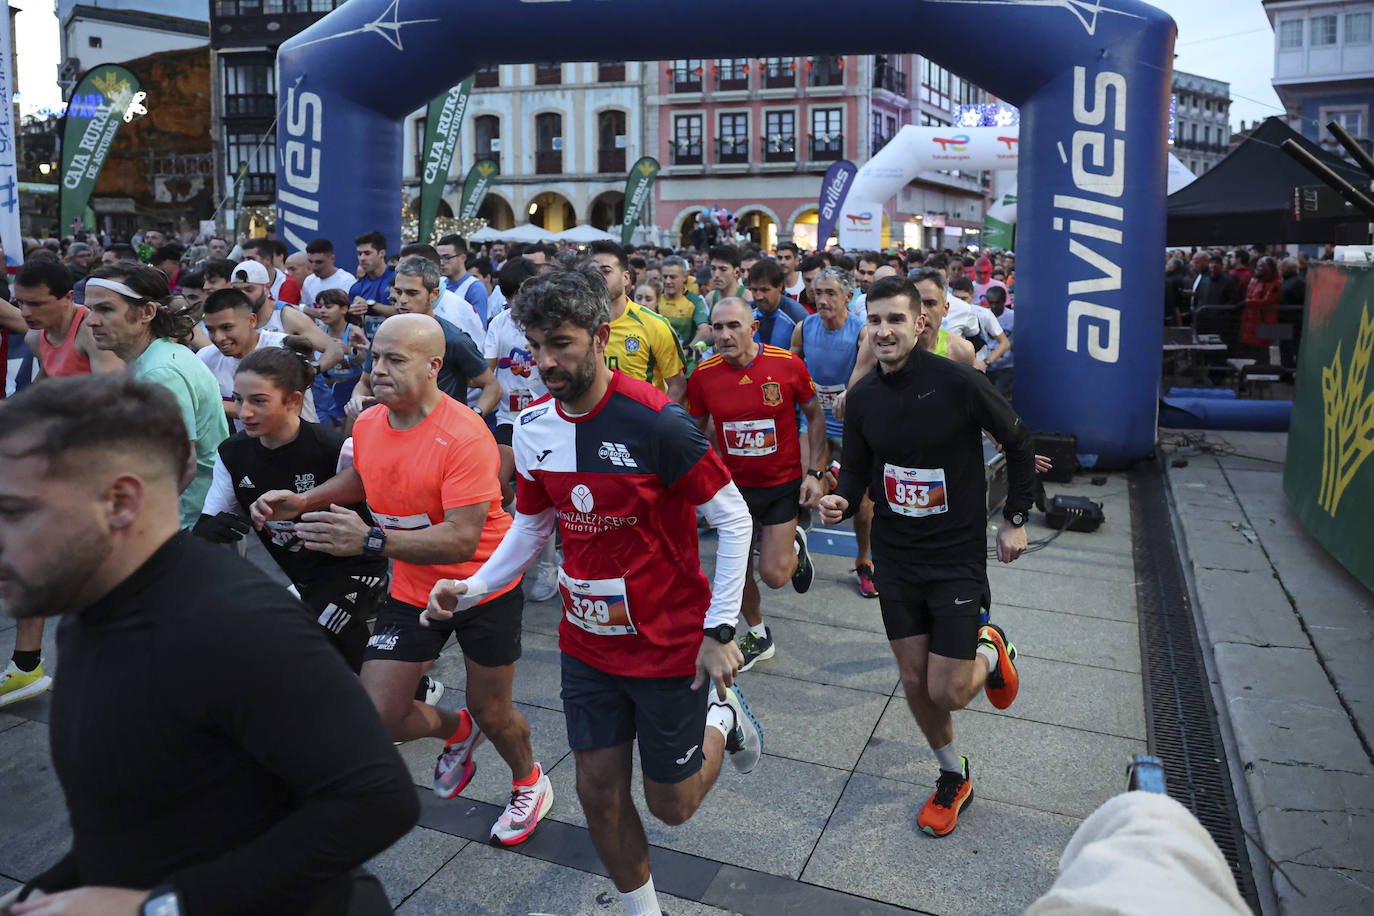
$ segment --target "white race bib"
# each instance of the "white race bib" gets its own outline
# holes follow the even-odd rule
[[[948,509],[945,473],[942,468],[908,468],[884,464],[884,490],[889,506],[895,513],[911,517],[920,517],[946,513]]]
[[[832,411],[840,395],[846,391],[846,386],[842,384],[840,385],[817,385],[816,390],[818,401],[823,410]]]
[[[565,618],[571,624],[593,635],[606,636],[635,635],[637,631],[630,616],[626,591],[626,584],[623,578],[587,580],[579,580],[569,577],[560,566],[558,572],[559,589],[563,599]]]
[[[430,527],[431,523],[428,515],[423,513],[406,516],[396,516],[384,514],[373,511],[372,515],[378,527],[390,530],[416,530]]]
[[[775,421],[770,418],[757,420],[729,421],[721,423],[722,435],[728,454],[739,456],[759,456],[775,453],[777,449],[777,434]]]
[[[509,410],[513,413],[517,413],[530,405],[535,399],[532,391],[528,389],[518,388],[507,389],[508,404]]]

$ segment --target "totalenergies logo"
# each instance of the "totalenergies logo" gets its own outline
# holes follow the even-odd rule
[[[970,141],[969,135],[960,134],[949,138],[933,137],[931,139],[933,143],[939,144],[943,152],[965,152]]]
[[[851,224],[851,228],[868,227],[872,221],[873,217],[871,211],[866,211],[856,214],[844,214]]]
[[[1007,150],[1012,150],[1019,141],[1019,137],[1002,136],[998,136],[996,141],[1005,143]]]

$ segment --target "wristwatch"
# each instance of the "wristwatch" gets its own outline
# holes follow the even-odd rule
[[[1024,526],[1028,519],[1028,514],[1024,511],[1018,511],[1014,512],[1008,511],[1004,511],[1004,518],[1014,526],[1019,527]]]
[[[479,406],[473,406],[471,409],[479,416],[484,416],[484,410]]]
[[[364,554],[374,556],[380,556],[385,546],[387,536],[385,530],[376,526],[372,526],[369,530],[365,538],[363,548]]]
[[[734,626],[727,624],[723,624],[713,627],[708,627],[704,629],[705,635],[716,640],[723,645],[733,642],[736,631]]]
[[[163,884],[151,890],[140,908],[140,916],[179,916],[182,912],[181,899],[175,888],[169,884]]]
[[[823,480],[824,476],[824,472],[820,470],[809,469],[806,471],[807,475],[818,481]]]

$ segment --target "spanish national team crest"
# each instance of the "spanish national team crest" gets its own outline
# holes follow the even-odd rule
[[[627,353],[634,353],[638,351],[640,347],[640,340],[636,337],[627,337],[624,345]]]
[[[781,405],[782,401],[781,387],[779,382],[764,382],[761,387],[763,401],[765,406],[774,407]]]

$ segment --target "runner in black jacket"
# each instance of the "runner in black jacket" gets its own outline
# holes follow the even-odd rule
[[[300,403],[311,382],[314,371],[295,354],[282,348],[262,348],[246,355],[236,370],[234,386],[244,429],[220,444],[211,487],[195,533],[219,544],[237,540],[249,529],[249,507],[264,492],[283,489],[302,493],[331,479],[341,467],[351,464],[351,452],[342,433],[300,419]],[[305,549],[293,532],[295,522],[271,522],[258,533],[264,547],[287,576],[355,671],[359,670],[369,633],[366,620],[375,615],[386,592],[387,560],[379,556],[337,557]],[[362,504],[347,507],[370,519]]]
[[[1018,685],[1014,649],[997,625],[979,626],[980,607],[989,606],[986,573],[986,485],[983,467],[982,430],[986,429],[1002,443],[1007,456],[1010,490],[998,542],[999,560],[1011,563],[1027,546],[1023,525],[1034,496],[1034,440],[1009,405],[980,372],[915,346],[925,322],[919,293],[909,280],[893,276],[874,283],[868,296],[868,331],[880,365],[848,392],[840,479],[837,492],[821,499],[822,522],[832,525],[851,514],[866,491],[874,502],[873,550],[885,628],[900,669],[909,707],[933,749],[941,770],[936,791],[918,814],[918,826],[933,836],[944,836],[956,827],[959,810],[972,796],[967,760],[954,753],[951,711],[965,707],[982,688],[996,708],[1006,708],[1014,700]]]
[[[55,912],[223,914],[320,914],[389,912],[384,895],[367,908],[359,904],[353,870],[402,836],[418,818],[418,801],[406,767],[392,746],[362,686],[289,594],[243,560],[179,530],[178,485],[185,480],[190,450],[177,401],[160,385],[109,375],[48,380],[0,406],[0,604],[14,618],[64,614],[58,633],[63,675],[54,689],[50,727],[53,765],[64,789],[73,835],[72,847],[54,866],[0,899],[0,913],[47,905]]]

